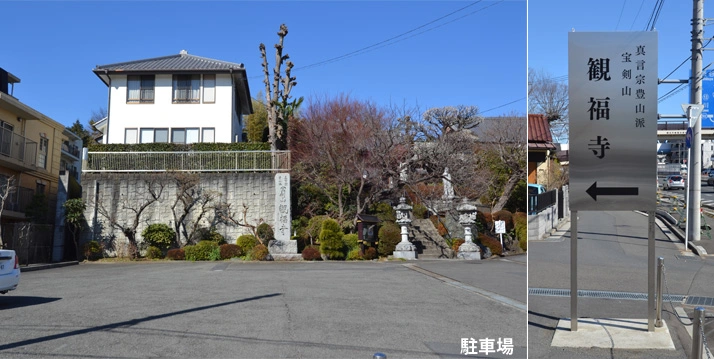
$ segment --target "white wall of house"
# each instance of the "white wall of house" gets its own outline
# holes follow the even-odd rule
[[[138,137],[136,142],[140,142],[141,129],[160,128],[169,128],[169,141],[171,141],[171,130],[179,128],[193,129],[199,128],[199,142],[231,142],[240,141],[242,119],[234,110],[234,99],[231,74],[216,74],[215,103],[204,103],[204,91],[201,85],[200,103],[172,103],[172,74],[157,74],[155,78],[154,97],[154,103],[127,103],[127,75],[111,75],[108,133],[105,133],[106,143],[125,143],[125,135],[127,127],[137,129]],[[214,128],[214,141],[209,141],[203,138],[204,129]]]

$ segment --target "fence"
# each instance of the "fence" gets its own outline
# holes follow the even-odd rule
[[[555,205],[557,201],[557,190],[552,190],[547,192],[535,195],[529,195],[529,203],[528,214],[536,214],[551,206]]]
[[[18,223],[11,223],[2,225],[2,237],[5,248],[15,250],[19,259],[20,265],[25,265],[39,263],[50,263],[52,260],[54,225],[48,225],[34,224],[27,222],[22,222]]]
[[[197,151],[195,152],[89,152],[86,163],[83,167],[83,172],[166,172],[170,171],[199,172],[277,172],[290,170],[290,151]]]

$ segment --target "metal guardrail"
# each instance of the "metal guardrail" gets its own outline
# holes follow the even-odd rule
[[[219,172],[278,172],[290,170],[290,151],[190,151],[188,152],[88,152],[88,157],[82,168],[82,172]]]
[[[535,195],[529,195],[528,212],[530,214],[535,214],[539,213],[545,209],[552,206],[556,204],[557,200],[557,190],[552,190],[547,192]]]

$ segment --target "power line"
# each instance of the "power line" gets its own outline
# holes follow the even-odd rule
[[[483,111],[481,111],[481,114],[504,107],[512,104],[517,102],[525,100],[526,98],[524,97],[510,102],[493,108]]]
[[[635,17],[629,29],[630,30],[632,30],[637,19],[638,18],[641,11],[645,2],[645,0],[642,0],[641,4]]]
[[[618,18],[618,22],[617,22],[615,30],[617,31],[617,30],[619,26],[620,20],[621,22],[622,17],[625,7],[627,0],[623,0],[623,3],[620,14]]]

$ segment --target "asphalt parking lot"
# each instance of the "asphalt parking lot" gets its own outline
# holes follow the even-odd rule
[[[136,358],[159,357],[192,358],[371,358],[377,352],[385,353],[388,358],[429,358],[462,357],[462,338],[483,339],[512,338],[513,354],[492,353],[478,357],[524,358],[526,354],[526,266],[516,259],[474,262],[455,261],[371,262],[160,262],[94,263],[23,273],[19,289],[0,298],[0,358]]]

